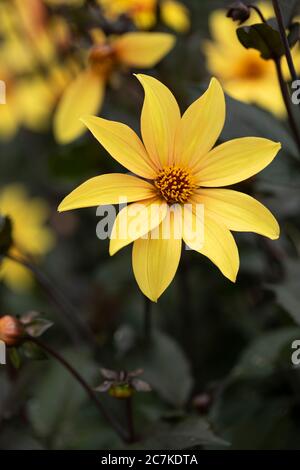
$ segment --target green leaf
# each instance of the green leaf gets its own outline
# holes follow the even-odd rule
[[[27,341],[21,346],[21,350],[25,357],[32,360],[43,360],[48,359],[48,357],[45,353],[40,347],[33,343],[29,341]]]
[[[280,5],[284,23],[286,27],[288,27],[297,11],[297,8],[299,13],[299,0],[278,0]]]
[[[60,364],[50,359],[44,368],[43,373],[39,374],[38,381],[35,388],[33,397],[29,405],[29,416],[35,431],[38,435],[45,439],[51,439],[51,446],[54,448],[68,448],[69,442],[73,437],[74,432],[78,435],[79,431],[73,427],[74,418],[84,404],[90,403],[85,392],[71,374]],[[82,350],[74,351],[65,350],[59,351],[62,356],[67,359],[86,380],[90,381],[91,377],[96,375],[97,368],[93,362],[89,353]],[[101,421],[99,414],[92,403],[91,406],[92,411],[97,417]]]
[[[293,448],[293,434],[297,433],[297,423],[293,424],[293,416],[292,405],[288,397],[284,396],[274,397],[270,390],[266,390],[255,381],[237,381],[226,386],[222,391],[217,400],[212,418],[224,438],[230,441],[232,445],[231,450],[253,450],[280,449]]]
[[[276,295],[276,299],[278,304],[289,314],[297,325],[300,325],[300,308],[299,310],[300,302],[299,279],[300,271],[299,262],[297,261],[287,260],[284,266],[286,274],[285,280],[280,284],[276,284],[268,285],[268,288],[273,291]]]
[[[153,331],[151,342],[147,345],[141,347],[130,354],[134,355],[130,359],[133,368],[140,367],[144,370],[143,379],[165,400],[172,405],[180,407],[185,404],[191,391],[193,381],[189,364],[183,352],[178,344],[170,337],[158,331]]]
[[[178,450],[189,449],[197,447],[207,448],[212,447],[226,447],[231,444],[216,436],[212,430],[210,425],[205,419],[197,417],[190,417],[175,424],[173,424],[162,422],[151,428],[151,437],[147,439],[143,442],[143,448],[150,450],[162,449],[165,450],[177,449]]]
[[[13,366],[17,369],[19,369],[21,364],[21,358],[19,352],[17,348],[9,348],[8,351],[10,360]]]
[[[253,341],[243,353],[238,363],[234,368],[232,372],[231,377],[235,379],[256,378],[260,378],[270,376],[275,371],[276,365],[284,348],[288,345],[289,349],[291,344],[295,339],[300,339],[300,329],[295,327],[286,327],[277,331],[265,333]]]
[[[297,43],[300,39],[300,23],[296,22],[298,23],[293,23],[290,28],[288,36],[288,40],[290,48],[293,48]]]
[[[237,35],[240,42],[246,49],[250,49],[250,48],[258,50],[260,53],[262,58],[266,60],[272,59],[275,57],[280,58],[284,53],[284,47],[281,40],[280,33],[269,25],[263,23],[259,23],[254,25],[241,27],[237,29]]]

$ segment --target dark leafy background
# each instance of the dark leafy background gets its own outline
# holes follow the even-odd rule
[[[236,235],[241,259],[240,272],[235,286],[226,280],[208,260],[192,252],[185,253],[173,284],[153,308],[153,341],[147,345],[143,340],[143,320],[144,300],[135,283],[131,267],[131,248],[127,247],[111,259],[108,255],[108,243],[98,240],[95,235],[96,217],[94,208],[60,215],[56,213],[57,204],[71,189],[89,177],[120,168],[89,134],[65,148],[58,146],[50,133],[42,135],[21,131],[11,144],[1,146],[0,184],[22,181],[33,195],[42,195],[52,207],[50,223],[57,235],[57,245],[41,266],[77,307],[80,317],[66,321],[50,303],[37,285],[31,293],[16,295],[0,284],[0,312],[18,315],[34,308],[56,324],[42,338],[73,364],[93,386],[101,382],[99,367],[122,369],[144,368],[144,377],[152,386],[153,392],[134,396],[135,426],[144,438],[132,447],[151,449],[189,448],[262,449],[300,449],[300,374],[291,364],[291,341],[300,338],[300,223],[300,158],[287,125],[266,112],[228,98],[227,121],[220,140],[250,135],[266,137],[283,142],[283,150],[273,164],[255,178],[242,184],[241,189],[256,196],[270,207],[280,222],[282,233],[278,241],[272,242],[252,234]],[[79,386],[62,367],[50,359],[45,361],[25,361],[17,373],[8,374],[4,366],[0,370],[0,448],[5,449],[113,449],[124,446],[112,430],[100,417]],[[201,40],[208,37],[208,17],[211,11],[226,4],[220,0],[186,0],[192,14],[192,30],[179,39],[176,48],[153,72],[174,91],[183,110],[202,91],[209,78],[200,49]],[[143,96],[138,84],[128,74],[120,92],[108,90],[103,113],[105,117],[125,122],[137,129]],[[103,404],[125,424],[123,403],[103,395]],[[96,338],[98,348],[95,352],[81,330],[81,323],[89,326]]]

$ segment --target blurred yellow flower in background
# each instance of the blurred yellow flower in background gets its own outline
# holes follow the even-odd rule
[[[208,90],[186,110],[182,117],[177,102],[168,88],[152,77],[144,75],[136,75],[146,91],[141,117],[141,128],[143,143],[133,130],[124,124],[95,117],[85,117],[83,121],[100,143],[115,159],[136,176],[118,173],[101,175],[85,182],[66,197],[57,210],[62,211],[85,207],[120,203],[120,197],[134,203],[120,210],[113,228],[110,243],[110,255],[114,254],[123,247],[133,242],[132,260],[135,277],[142,292],[153,301],[157,300],[174,278],[181,257],[182,239],[192,249],[208,257],[228,279],[235,282],[239,266],[239,256],[237,247],[231,231],[255,232],[273,239],[279,238],[279,227],[276,220],[266,207],[248,195],[229,189],[211,189],[238,183],[258,173],[272,161],[282,146],[267,139],[250,137],[236,139],[213,148],[222,130],[225,120],[225,101],[223,91],[217,79],[212,79]],[[183,205],[185,210],[189,210],[193,226],[197,223],[197,204],[204,205],[204,244],[203,233],[191,234],[189,223],[178,209]],[[124,217],[134,224],[135,229],[128,234],[119,231]],[[168,215],[171,226],[170,236],[166,239],[161,235],[163,222]],[[131,211],[136,206],[144,205],[142,212]],[[175,237],[173,227],[180,230],[179,237]],[[158,227],[158,237],[151,236]]]
[[[72,59],[66,59],[63,64],[59,59],[59,54],[69,43],[70,38],[68,28],[63,19],[55,16],[48,18],[45,6],[41,0],[30,0],[26,3],[20,0],[13,0],[9,2],[1,2],[0,7],[0,33],[2,39],[0,45],[1,62],[0,67],[0,79],[6,83],[6,103],[0,106],[0,139],[11,139],[20,127],[25,127],[34,131],[44,131],[49,125],[51,114],[62,92],[70,80],[77,67]]]
[[[189,11],[184,5],[177,0],[163,0],[159,2],[156,0],[98,0],[99,5],[102,7],[104,13],[108,19],[113,20],[124,14],[130,17],[139,29],[150,29],[157,23],[157,11],[160,7],[160,14],[164,23],[175,31],[182,33],[186,32],[190,27]]]
[[[130,32],[119,36],[107,37],[99,31],[94,31],[96,43],[89,52],[86,69],[79,73],[73,82],[68,86],[57,107],[54,118],[54,133],[58,142],[64,144],[70,142],[81,135],[86,130],[80,119],[84,114],[97,114],[103,102],[106,83],[115,71],[123,67],[150,68],[157,64],[172,48],[175,42],[175,37],[167,33]]]
[[[261,58],[260,53],[253,49],[245,49],[240,43],[236,34],[237,25],[233,22],[231,18],[226,18],[226,10],[216,10],[211,15],[209,21],[212,40],[204,42],[203,49],[206,57],[207,65],[209,72],[219,78],[225,90],[229,95],[238,100],[257,105],[268,110],[279,117],[285,117],[286,111],[278,82],[275,65],[271,59],[267,61]],[[274,12],[270,3],[266,2],[257,5],[267,19],[274,16]],[[261,22],[254,12],[249,21],[243,24],[244,26]],[[300,56],[299,47],[294,50],[294,58],[299,57],[299,67],[300,65]],[[285,67],[285,76],[290,79],[285,61],[282,62]]]
[[[27,255],[34,257],[41,257],[50,251],[54,244],[54,236],[52,232],[45,224],[49,214],[49,209],[46,203],[40,198],[30,198],[25,187],[20,184],[11,184],[0,189],[0,212],[1,216],[7,216],[11,219],[12,223],[13,245],[10,249],[9,253],[14,256]],[[19,291],[25,290],[31,287],[33,282],[31,273],[22,266],[15,262],[5,258],[0,265],[0,279],[9,287],[14,290]]]

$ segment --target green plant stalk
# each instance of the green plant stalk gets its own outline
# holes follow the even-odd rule
[[[124,442],[132,442],[131,440],[132,436],[125,433],[123,429],[119,423],[112,418],[98,399],[94,391],[80,374],[74,369],[72,365],[68,362],[58,353],[47,345],[42,342],[36,338],[28,337],[27,340],[34,343],[61,364],[74,378],[81,386],[100,412],[101,416],[107,421],[119,436]]]
[[[297,75],[292,56],[285,29],[282,13],[278,0],[272,0],[273,6],[275,13],[278,25],[281,38],[284,48],[288,66],[291,75],[292,81],[296,81],[297,79]]]
[[[81,343],[83,338],[86,343],[93,347],[96,351],[97,344],[90,330],[85,323],[81,320],[81,316],[66,297],[62,293],[36,265],[30,260],[22,256],[16,256],[8,253],[5,256],[9,259],[21,265],[27,269],[32,273],[51,301],[56,308],[61,311],[65,320],[66,328],[68,331],[74,342]],[[73,327],[70,331],[70,325],[73,325],[76,321],[77,331]]]
[[[286,82],[285,82],[282,70],[280,58],[273,58],[276,68],[279,84],[286,109],[287,111],[289,123],[292,131],[299,150],[300,152],[300,138],[299,131],[293,112],[292,107],[291,100]]]

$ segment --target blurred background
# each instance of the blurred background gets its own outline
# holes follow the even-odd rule
[[[274,71],[250,78],[241,74],[235,77],[236,97],[232,91],[232,77],[228,77],[243,50],[237,39],[228,53],[226,73],[217,56],[217,47],[226,47],[226,30],[237,26],[221,12],[226,25],[216,19],[216,11],[233,3],[219,0],[188,0],[177,2],[143,2],[145,9],[130,9],[126,2],[48,0],[0,0],[0,78],[6,84],[6,104],[0,104],[0,215],[12,217],[14,244],[12,256],[23,250],[31,256],[38,269],[37,277],[13,261],[4,258],[0,267],[0,315],[21,316],[33,310],[53,324],[40,339],[69,361],[94,388],[102,382],[100,367],[118,371],[143,368],[143,378],[153,389],[148,393],[136,392],[132,399],[135,429],[140,438],[137,443],[125,445],[69,373],[58,362],[31,349],[9,348],[7,366],[0,365],[0,449],[115,449],[124,447],[154,449],[188,448],[211,449],[300,449],[300,372],[291,362],[292,342],[300,338],[300,223],[300,158],[285,116]],[[59,214],[56,209],[63,197],[85,180],[99,174],[123,170],[87,131],[66,142],[61,142],[54,127],[56,113],[66,91],[86,66],[86,59],[98,36],[115,37],[136,30],[167,32],[176,36],[176,45],[153,68],[131,67],[122,64],[105,76],[105,92],[99,116],[128,124],[138,131],[144,92],[131,73],[141,70],[158,78],[172,90],[183,110],[202,93],[212,75],[218,76],[228,92],[226,125],[219,141],[245,136],[260,136],[282,142],[283,149],[273,163],[257,176],[240,184],[238,188],[262,201],[275,215],[281,226],[281,239],[271,241],[253,234],[235,234],[241,260],[237,284],[232,284],[204,257],[190,251],[184,252],[176,278],[158,302],[151,305],[152,338],[145,341],[145,300],[134,279],[131,266],[131,247],[126,247],[110,259],[108,252],[108,242],[97,240],[95,229],[99,219],[94,208]],[[126,411],[123,401],[104,393],[99,398],[112,415],[126,428]],[[300,73],[299,41],[293,52]],[[268,2],[261,2],[263,8],[270,9]],[[251,23],[259,21],[254,12]]]

